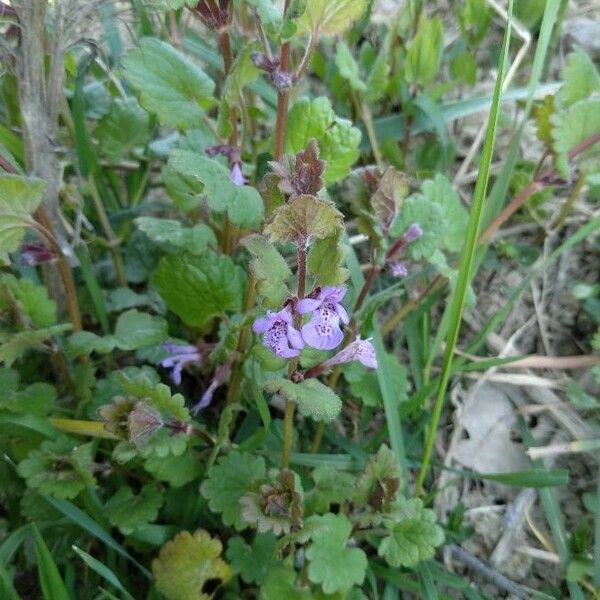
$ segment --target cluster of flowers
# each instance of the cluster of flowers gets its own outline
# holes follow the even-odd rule
[[[262,339],[265,346],[278,357],[287,359],[297,357],[306,345],[319,350],[333,350],[343,341],[343,335],[340,324],[348,325],[350,319],[341,302],[347,291],[345,287],[324,287],[313,297],[301,299],[296,304],[296,311],[302,315],[311,314],[310,320],[302,326],[300,331],[294,327],[292,310],[290,304],[277,312],[268,311],[266,315],[257,319],[253,325],[253,331],[258,334],[262,334]],[[374,350],[370,340],[362,340],[358,338],[333,357],[323,363],[324,368],[358,359],[366,367],[377,368],[377,363]]]

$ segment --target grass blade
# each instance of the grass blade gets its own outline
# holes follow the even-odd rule
[[[20,596],[17,593],[13,586],[12,581],[10,576],[2,564],[0,562],[0,598],[7,600],[21,600]]]
[[[40,584],[45,600],[71,600],[68,593],[59,571],[48,548],[42,538],[35,524],[32,524],[35,541],[35,552]]]
[[[140,564],[101,526],[84,512],[70,502],[65,500],[56,499],[49,496],[44,496],[47,502],[80,527],[98,539],[137,566],[142,573],[151,580],[152,574]]]
[[[404,369],[404,385],[402,390],[395,391],[392,387],[392,378],[389,372],[387,358],[380,330],[376,325],[373,334],[373,341],[378,362],[377,377],[383,401],[388,431],[391,447],[400,465],[402,476],[402,488],[406,489],[408,482],[408,472],[402,428],[400,417],[400,404],[406,400],[406,373]]]
[[[512,0],[509,0],[508,19],[504,37],[501,57],[488,124],[485,141],[466,234],[466,239],[462,254],[455,288],[451,299],[449,313],[449,327],[439,387],[426,440],[422,464],[417,483],[417,491],[422,494],[424,481],[428,471],[434,444],[452,368],[453,355],[458,338],[466,295],[470,281],[474,256],[481,223],[484,201],[487,189],[497,126],[502,86],[506,70],[512,20]]]
[[[86,552],[73,544],[72,548],[75,553],[94,571],[117,589],[129,600],[134,600],[133,597],[123,586],[116,575],[108,567]]]

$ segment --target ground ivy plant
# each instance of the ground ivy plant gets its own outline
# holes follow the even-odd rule
[[[443,22],[414,1],[399,9],[392,22],[368,33],[372,4],[369,0],[132,0],[131,43],[123,44],[116,28],[107,30],[106,46],[78,42],[64,46],[64,88],[55,141],[63,177],[58,195],[66,238],[48,210],[51,191],[41,171],[29,167],[23,142],[16,133],[19,71],[3,76],[2,112],[8,124],[0,134],[0,312],[1,450],[2,504],[10,534],[0,549],[0,591],[17,595],[12,583],[31,570],[33,546],[38,557],[55,556],[40,569],[41,586],[62,600],[65,581],[80,584],[80,598],[116,597],[179,600],[254,597],[266,600],[378,598],[384,582],[411,576],[430,563],[448,536],[448,526],[438,523],[429,497],[415,494],[407,464],[384,417],[392,390],[393,410],[422,424],[419,403],[407,402],[409,390],[428,390],[431,364],[409,379],[406,366],[380,342],[421,301],[440,299],[444,284],[453,287],[469,214],[445,170],[454,153],[437,105],[447,86],[473,84],[478,66],[472,57],[492,22],[485,3],[472,0],[457,11],[461,38],[445,56]],[[598,149],[587,142],[590,131],[600,129],[598,71],[582,50],[567,58],[564,86],[535,109],[539,138],[554,161],[552,176],[569,178],[573,158],[580,154],[579,173],[591,173]],[[374,124],[372,116],[398,104],[403,110],[403,142]],[[26,26],[20,2],[5,13],[14,31]],[[94,575],[79,582],[81,559]],[[107,26],[114,3],[106,3],[101,21]],[[42,535],[30,536],[29,522],[35,522]]]

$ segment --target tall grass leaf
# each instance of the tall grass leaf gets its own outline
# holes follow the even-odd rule
[[[551,531],[555,546],[563,567],[566,569],[571,557],[568,543],[568,539],[565,527],[564,516],[561,510],[555,491],[550,488],[544,488],[539,492],[542,505],[546,514],[547,521]],[[524,419],[520,418],[522,436],[524,443],[527,447],[534,447],[536,443]],[[585,597],[580,587],[576,582],[567,580],[567,586],[572,600],[584,600]],[[541,472],[545,471],[546,469],[542,460],[531,460],[534,469]]]
[[[4,567],[4,563],[0,563],[0,597],[4,600],[21,600],[20,596],[17,593],[13,586],[13,584],[10,576]]]
[[[418,571],[421,579],[422,591],[422,597],[427,600],[438,600],[439,596],[438,596],[435,583],[430,570],[428,563],[421,563],[418,568]]]
[[[512,25],[512,0],[509,0],[508,13],[508,20],[504,37],[501,57],[488,124],[470,215],[455,288],[450,301],[449,316],[449,326],[439,388],[433,410],[424,450],[423,461],[417,483],[418,492],[422,492],[425,478],[427,474],[451,372],[454,351],[457,343],[465,300],[470,281],[474,255],[479,232],[491,165],[499,112],[501,92],[508,60],[509,43]]]
[[[117,589],[129,600],[134,600],[133,596],[125,589],[114,572],[101,562],[77,546],[73,545],[72,550],[94,571]]]
[[[389,365],[382,338],[379,328],[375,325],[373,333],[373,341],[378,364],[377,373],[377,377],[383,401],[387,426],[391,447],[401,467],[402,479],[402,488],[407,489],[408,483],[408,474],[403,435],[400,417],[400,406],[406,399],[406,385],[403,386],[403,398],[399,397],[398,390],[394,390],[392,387],[393,378],[389,372]],[[404,370],[404,377],[406,377],[406,371]]]
[[[61,500],[48,496],[44,496],[45,500],[77,525],[108,546],[137,566],[138,568],[147,578],[152,579],[151,573],[135,560],[106,530],[84,512],[67,500]]]
[[[593,581],[595,588],[600,588],[600,466],[599,468],[597,477],[595,506],[595,517],[594,552],[594,560]]]
[[[106,306],[105,299],[95,274],[89,252],[86,246],[80,245],[75,250],[76,254],[79,259],[81,272],[84,281],[95,309],[96,315],[101,326],[103,334],[107,334],[111,333]]]
[[[49,550],[41,536],[34,522],[32,526],[34,534],[36,561],[41,589],[45,600],[71,600],[57,566]]]

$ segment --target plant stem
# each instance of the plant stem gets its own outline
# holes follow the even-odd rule
[[[295,409],[295,403],[287,399],[286,403],[284,417],[284,439],[282,460],[282,464],[285,469],[289,466],[293,437],[293,420]],[[303,299],[305,295],[306,283],[306,266],[307,254],[305,245],[300,244],[297,251],[298,263],[297,278],[298,276],[298,286],[297,295],[298,299]],[[290,360],[288,371],[290,377],[296,371],[298,364],[298,358]],[[296,311],[294,311],[294,328],[299,329],[302,323],[302,316]]]
[[[112,256],[117,281],[120,287],[127,287],[127,280],[125,274],[123,261],[119,251],[119,241],[114,232],[111,225],[95,182],[93,178],[89,178],[88,184],[92,198],[100,223],[108,242]]]
[[[540,175],[535,179],[514,198],[487,228],[480,237],[478,241],[480,245],[488,242],[495,232],[525,203],[532,194],[544,188],[548,182],[553,180],[557,174],[555,169],[551,168]],[[572,160],[595,144],[600,142],[600,131],[584,140],[570,151],[568,156],[569,160]]]
[[[289,98],[289,91],[279,91],[278,95],[277,114],[275,136],[274,157],[275,160],[281,160],[283,154],[287,121],[287,117]],[[280,61],[280,67],[283,72],[288,72],[290,65],[290,44],[287,42],[281,46]],[[289,8],[290,0],[285,0],[284,11],[284,18]]]

